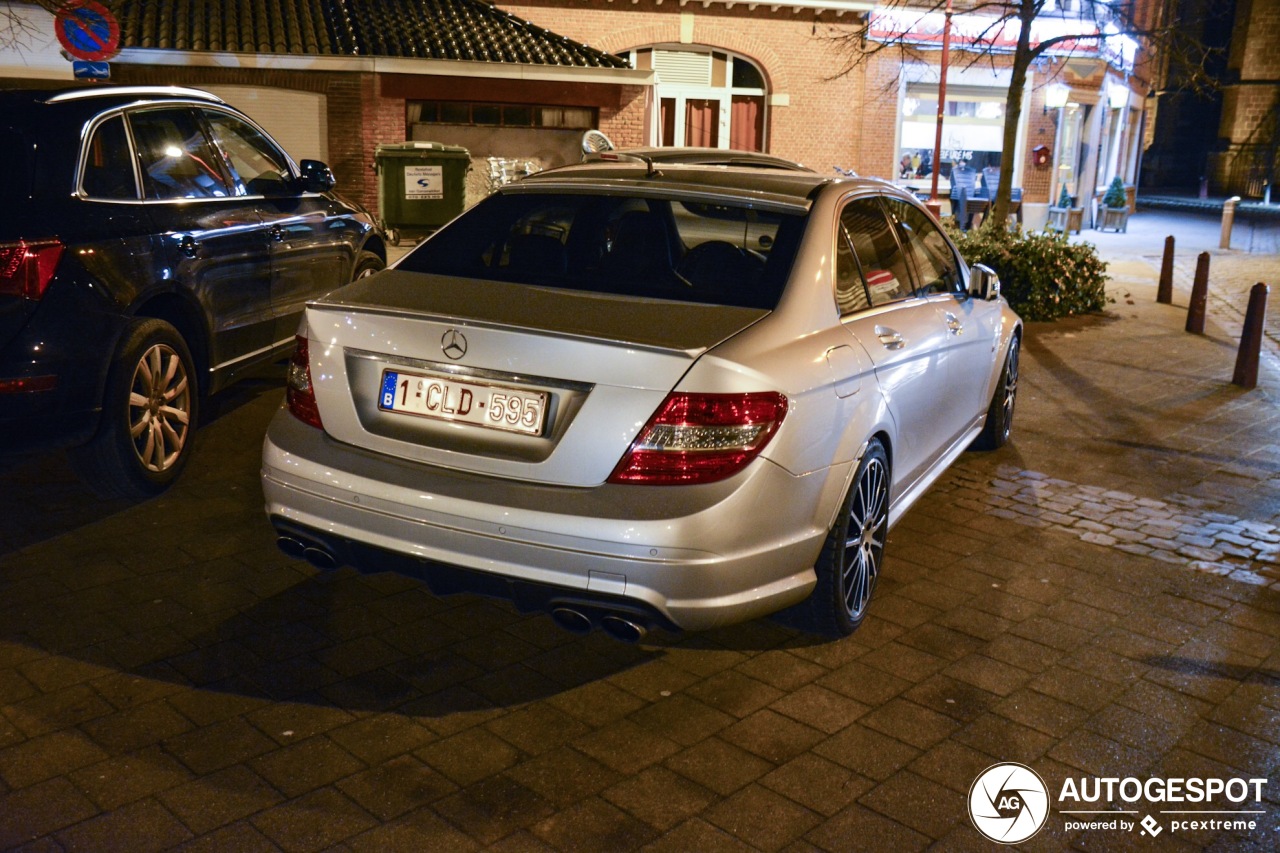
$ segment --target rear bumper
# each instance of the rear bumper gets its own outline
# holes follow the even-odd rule
[[[272,421],[264,445],[262,477],[267,513],[281,534],[304,533],[332,548],[339,560],[363,571],[393,570],[423,578],[427,583],[529,601],[543,610],[567,598],[647,616],[650,625],[697,630],[743,621],[780,610],[807,597],[815,582],[813,564],[824,540],[831,510],[818,506],[827,476],[796,477],[763,459],[724,483],[693,487],[601,486],[587,489],[538,486],[442,470],[367,453],[336,442],[281,410]]]

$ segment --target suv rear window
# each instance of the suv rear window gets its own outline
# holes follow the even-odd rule
[[[498,193],[474,207],[404,259],[398,268],[418,272],[506,281],[600,293],[772,309],[776,305],[788,277],[805,219],[804,214],[763,211],[740,205],[668,197],[600,195],[593,193]]]

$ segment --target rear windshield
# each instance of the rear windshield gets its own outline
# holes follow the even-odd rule
[[[773,309],[789,274],[804,223],[805,215],[756,210],[740,205],[684,199],[583,194],[517,192],[491,196],[424,243],[399,264],[401,270],[522,283],[573,290],[701,303]]]

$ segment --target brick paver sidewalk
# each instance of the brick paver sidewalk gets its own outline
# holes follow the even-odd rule
[[[828,850],[993,849],[975,830],[966,805],[976,776],[995,762],[1021,761],[1040,773],[1054,799],[1067,778],[1266,778],[1262,801],[1226,807],[1254,812],[1255,828],[1174,830],[1168,804],[1112,800],[1132,829],[1076,829],[1058,802],[1029,849],[1274,848],[1280,827],[1280,593],[1275,559],[1280,498],[1280,370],[1269,360],[1254,392],[1229,386],[1235,351],[1228,320],[1211,309],[1208,335],[1183,334],[1184,308],[1154,304],[1155,277],[1142,252],[1118,252],[1109,314],[1028,328],[1014,443],[995,454],[968,454],[893,531],[884,577],[865,627],[847,641],[821,641],[772,621],[625,646],[598,635],[580,638],[499,604],[468,597],[436,599],[405,578],[319,572],[280,556],[262,513],[257,471],[261,431],[280,399],[279,378],[239,389],[204,431],[188,477],[167,496],[138,506],[93,503],[58,456],[0,465],[0,849],[146,850]],[[1150,816],[1160,839],[1139,834]]]

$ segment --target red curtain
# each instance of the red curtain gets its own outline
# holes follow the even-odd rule
[[[661,98],[659,112],[661,145],[665,147],[671,147],[675,145],[676,108],[676,100],[672,98]]]
[[[689,146],[718,147],[718,118],[719,104],[718,100],[700,99],[686,99],[685,144]]]
[[[737,150],[756,151],[763,151],[763,98],[758,96],[733,96],[731,110],[730,147]]]

